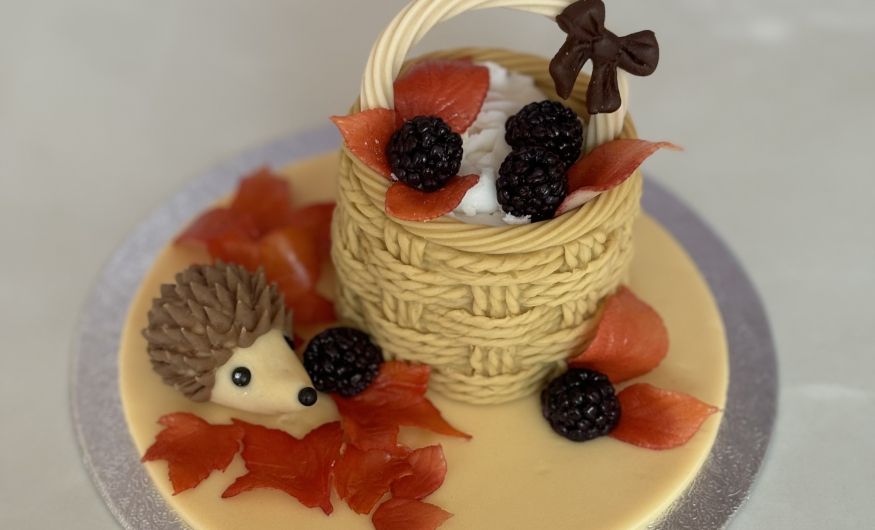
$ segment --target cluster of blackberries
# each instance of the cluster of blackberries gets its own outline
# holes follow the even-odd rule
[[[580,157],[583,140],[583,128],[580,120],[573,110],[558,102],[548,100],[529,104],[507,120],[505,140],[514,149],[501,166],[497,182],[498,200],[504,212],[517,217],[529,217],[533,223],[552,218],[556,210],[567,195],[567,171]]]
[[[575,441],[586,441],[608,434],[616,425],[620,418],[620,406],[613,387],[606,375],[590,370],[573,368],[552,381],[542,392],[541,397],[542,412],[554,431],[566,438]]]
[[[604,374],[586,369],[572,368],[550,382],[541,394],[542,413],[555,432],[568,439],[575,441],[585,441],[606,435],[612,431],[620,419],[620,405],[611,382]],[[308,343],[303,356],[303,364],[317,390],[328,393],[336,393],[344,397],[352,397],[364,391],[378,375],[383,359],[382,350],[371,341],[366,333],[352,328],[338,327],[326,330],[315,337]],[[315,402],[315,392],[312,401]]]
[[[496,185],[498,201],[505,213],[518,217],[528,217],[533,222],[551,219],[567,194],[567,171],[580,157],[583,141],[583,128],[580,120],[574,111],[558,102],[548,100],[529,104],[507,120],[505,139],[513,150],[500,167]],[[431,116],[419,116],[405,122],[391,137],[386,153],[393,176],[399,181],[421,191],[432,192],[443,188],[449,179],[458,174],[463,156],[462,139],[442,118]]]
[[[356,329],[344,327],[336,327],[324,331],[309,341],[303,355],[303,364],[316,389],[322,392],[339,394],[344,397],[351,397],[364,391],[377,376],[383,360],[382,350],[372,342],[367,334]]]
[[[453,131],[440,117],[419,116],[405,122],[392,136],[386,151],[391,171],[397,180],[421,191],[432,192],[442,188],[449,179],[457,175],[460,168],[463,152],[461,136]]]

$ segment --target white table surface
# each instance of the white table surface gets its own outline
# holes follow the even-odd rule
[[[192,177],[225,158],[289,132],[325,124],[328,114],[342,113],[353,99],[370,44],[404,0],[187,0],[43,0],[0,0],[0,290],[0,357],[0,528],[92,529],[116,527],[81,466],[69,416],[68,353],[80,307],[103,262],[137,222]],[[732,246],[763,295],[776,337],[781,371],[780,411],[772,446],[753,495],[734,521],[735,529],[860,528],[875,526],[875,410],[872,379],[875,372],[875,171],[871,168],[875,146],[875,4],[866,0],[659,0],[610,0],[607,25],[621,33],[652,27],[661,39],[662,61],[655,77],[633,80],[632,109],[643,138],[672,140],[687,147],[685,155],[660,154],[647,164],[652,174],[696,208]],[[562,40],[546,20],[505,10],[470,15],[441,27],[425,40],[421,50],[465,44],[498,45],[549,54]]]

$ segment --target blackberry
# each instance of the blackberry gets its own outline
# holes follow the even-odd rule
[[[583,142],[583,128],[580,120],[573,110],[558,102],[548,100],[540,102],[535,102],[527,105],[515,115],[510,117],[506,123],[506,141],[514,149],[537,146],[545,148],[557,154],[562,160],[566,169],[575,163],[580,156]]]
[[[496,183],[498,201],[504,212],[517,217],[531,216],[531,221],[536,222],[552,218],[556,210],[567,195],[567,185],[566,168],[558,155],[542,147],[529,147],[511,152],[504,161],[499,170],[499,177]]]
[[[433,192],[443,187],[449,179],[457,175],[459,171],[463,153],[461,136],[453,131],[441,118],[435,117],[420,116],[405,122],[399,130],[394,133],[387,148],[387,156],[393,175],[400,181],[416,189],[427,192]]]
[[[572,441],[585,441],[606,435],[615,427],[620,417],[620,407],[612,385],[606,376],[598,372],[584,369],[572,369],[550,382],[541,395],[542,412],[555,432]]]
[[[352,328],[336,327],[322,332],[309,342],[303,354],[303,364],[316,389],[328,393],[335,392],[344,397],[351,397],[365,390],[377,375],[383,359],[381,349],[371,341],[368,335],[361,331]]]

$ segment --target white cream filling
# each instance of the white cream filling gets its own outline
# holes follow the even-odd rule
[[[507,224],[522,224],[530,221],[526,218],[516,218],[501,211],[497,198],[496,183],[499,168],[511,149],[505,140],[505,124],[508,118],[517,113],[527,104],[546,99],[545,94],[535,86],[534,81],[530,76],[510,72],[496,63],[486,62],[482,65],[489,69],[490,86],[480,112],[475,121],[463,137],[463,156],[460,175],[476,174],[480,176],[478,184],[469,190],[457,208],[453,212],[456,217],[465,222],[476,224],[498,225]]]
[[[512,72],[493,62],[479,63],[489,69],[490,86],[480,112],[475,121],[463,137],[463,156],[459,175],[480,175],[479,183],[469,190],[451,215],[466,223],[498,226],[527,224],[531,222],[530,217],[516,217],[503,212],[498,202],[496,184],[499,169],[504,160],[512,150],[505,140],[505,126],[507,119],[517,113],[527,104],[547,99],[545,94],[535,86],[532,77]],[[622,131],[628,106],[628,84],[625,72],[618,72],[622,103],[621,108],[613,113],[596,115],[589,120],[585,133],[584,153],[588,153],[597,146],[617,138]]]

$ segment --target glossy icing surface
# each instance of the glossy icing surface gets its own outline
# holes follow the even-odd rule
[[[470,442],[438,437],[417,431],[401,432],[405,442],[413,446],[442,443],[450,469],[444,486],[427,500],[455,514],[442,528],[448,530],[503,528],[606,529],[640,528],[659,515],[688,484],[707,456],[718,430],[721,414],[714,415],[685,447],[661,452],[640,449],[609,438],[578,445],[556,436],[541,417],[537,396],[495,406],[472,406],[433,395],[429,396],[451,423],[475,436]],[[631,287],[662,314],[673,342],[667,358],[656,370],[636,380],[688,393],[722,409],[728,384],[727,353],[723,325],[711,293],[692,261],[674,239],[649,217],[643,216],[635,227],[636,256],[631,271]],[[168,386],[151,370],[141,334],[149,304],[160,285],[193,261],[206,261],[206,256],[193,250],[168,247],[160,254],[131,305],[120,348],[120,385],[126,419],[137,448],[142,455],[160,429],[156,419],[169,412],[190,411],[217,424],[234,417],[283,428],[298,436],[336,415],[329,400],[322,399],[312,408],[288,417],[271,417],[240,413],[215,404],[194,404]],[[220,494],[236,477],[246,472],[238,457],[224,473],[214,473],[196,489],[172,497],[164,462],[146,464],[157,488],[179,514],[196,529],[245,528],[372,529],[370,518],[352,513],[335,494],[333,515],[326,517],[318,510],[305,508],[294,499],[274,490],[257,490],[223,501]],[[295,198],[302,203],[333,197],[337,156],[327,155],[295,165],[283,171],[294,181]]]

